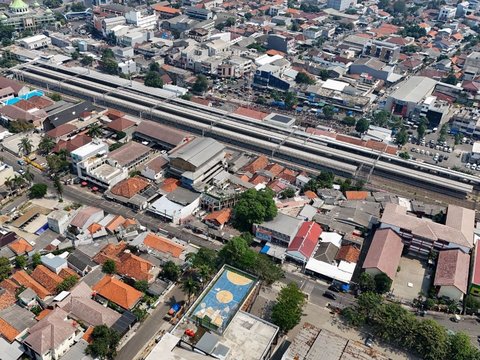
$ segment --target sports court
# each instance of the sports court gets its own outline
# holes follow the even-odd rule
[[[191,315],[194,319],[199,321],[202,326],[218,332],[223,333],[232,318],[240,308],[255,284],[255,278],[229,267],[225,267],[223,271],[217,278],[204,294],[198,302]]]

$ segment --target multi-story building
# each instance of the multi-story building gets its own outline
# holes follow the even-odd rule
[[[236,204],[242,193],[247,190],[254,187],[254,185],[241,179],[235,175],[223,172],[214,177],[212,180],[212,185],[208,186],[202,193],[200,201],[200,207],[210,212],[217,211],[226,208],[233,208]]]
[[[320,28],[315,26],[311,26],[305,29],[304,28],[303,35],[304,35],[306,39],[310,39],[314,40],[321,37],[323,32],[324,31]]]
[[[267,48],[283,52],[284,53],[291,53],[294,51],[295,45],[296,43],[294,38],[278,34],[269,34],[267,40]]]
[[[457,131],[466,135],[471,136],[478,138],[480,137],[480,110],[477,108],[463,108],[454,115],[451,120],[451,130]]]
[[[213,14],[211,10],[204,8],[199,8],[191,6],[190,6],[185,9],[185,15],[186,15],[191,18],[202,20],[208,20],[213,18]]]
[[[328,8],[332,8],[339,11],[343,11],[347,9],[352,6],[355,6],[357,2],[356,0],[328,0],[327,2],[327,6]]]
[[[442,6],[439,12],[438,16],[438,20],[441,21],[447,21],[454,18],[456,14],[457,10],[455,7],[444,5],[446,6]]]
[[[136,27],[144,29],[152,30],[156,28],[157,24],[157,16],[154,14],[151,15],[145,14],[139,11],[130,11],[125,14],[125,17],[127,24],[132,24]]]
[[[51,39],[48,37],[44,35],[38,34],[40,35],[36,35],[20,39],[16,41],[16,43],[25,48],[29,50],[33,50],[45,47],[47,47],[52,44],[51,43]]]
[[[258,225],[254,225],[254,229],[255,237],[261,241],[276,243],[286,247],[291,243],[298,231],[304,221],[279,212],[276,217],[272,220]]]
[[[383,41],[375,40],[371,40],[364,45],[363,54],[364,55],[377,58],[386,63],[392,64],[397,62],[400,55],[401,47],[395,44]]]
[[[18,31],[31,30],[35,30],[43,28],[46,26],[55,22],[55,16],[52,10],[48,8],[44,9],[40,8],[38,2],[34,3],[31,8],[22,0],[13,0],[10,4],[8,10],[0,13],[0,24],[6,26],[12,26]]]

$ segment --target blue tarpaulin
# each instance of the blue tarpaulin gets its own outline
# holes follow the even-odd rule
[[[265,254],[268,253],[268,252],[270,248],[270,246],[266,245],[265,245],[260,252],[261,254]]]

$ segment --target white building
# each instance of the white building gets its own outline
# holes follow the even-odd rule
[[[167,195],[164,196],[152,203],[147,209],[147,211],[174,224],[181,224],[183,220],[190,216],[199,208],[200,200],[200,194],[195,192],[190,191],[184,188],[178,187],[177,189]]]
[[[65,233],[69,225],[69,216],[67,212],[63,210],[55,210],[49,214],[47,219],[48,221],[48,228],[55,232],[61,234]]]
[[[307,28],[303,31],[303,35],[304,35],[306,39],[311,39],[313,40],[318,38],[322,36],[322,34],[323,30],[318,27],[312,26]]]
[[[449,6],[442,6],[439,13],[438,18],[439,21],[447,21],[454,18],[456,14],[457,10],[455,7]]]
[[[94,140],[90,143],[82,146],[75,150],[70,153],[73,166],[76,167],[77,164],[98,154],[103,155],[108,153],[108,145],[105,143],[98,140]]]
[[[130,59],[126,61],[118,63],[118,68],[121,73],[126,75],[131,74],[133,74],[137,72],[137,66],[135,61]]]
[[[343,11],[347,9],[352,6],[355,6],[357,2],[356,0],[328,0],[327,2],[327,6],[328,8],[332,8],[339,11]]]
[[[28,49],[29,50],[33,50],[49,46],[51,45],[51,39],[48,37],[44,35],[35,35],[33,36],[27,37],[17,40],[16,43],[24,48]]]
[[[149,15],[142,14],[140,11],[130,11],[125,14],[125,19],[128,24],[132,24],[137,27],[144,29],[152,30],[156,28],[157,22],[157,17],[155,14]]]

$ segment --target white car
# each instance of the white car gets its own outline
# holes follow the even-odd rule
[[[466,168],[470,168],[471,164],[470,163],[466,163],[465,167],[466,165]]]
[[[477,166],[477,164],[472,164],[470,168],[472,169],[470,170],[476,170]]]
[[[21,175],[25,174],[25,170],[24,169],[20,169],[19,168],[18,173]]]

